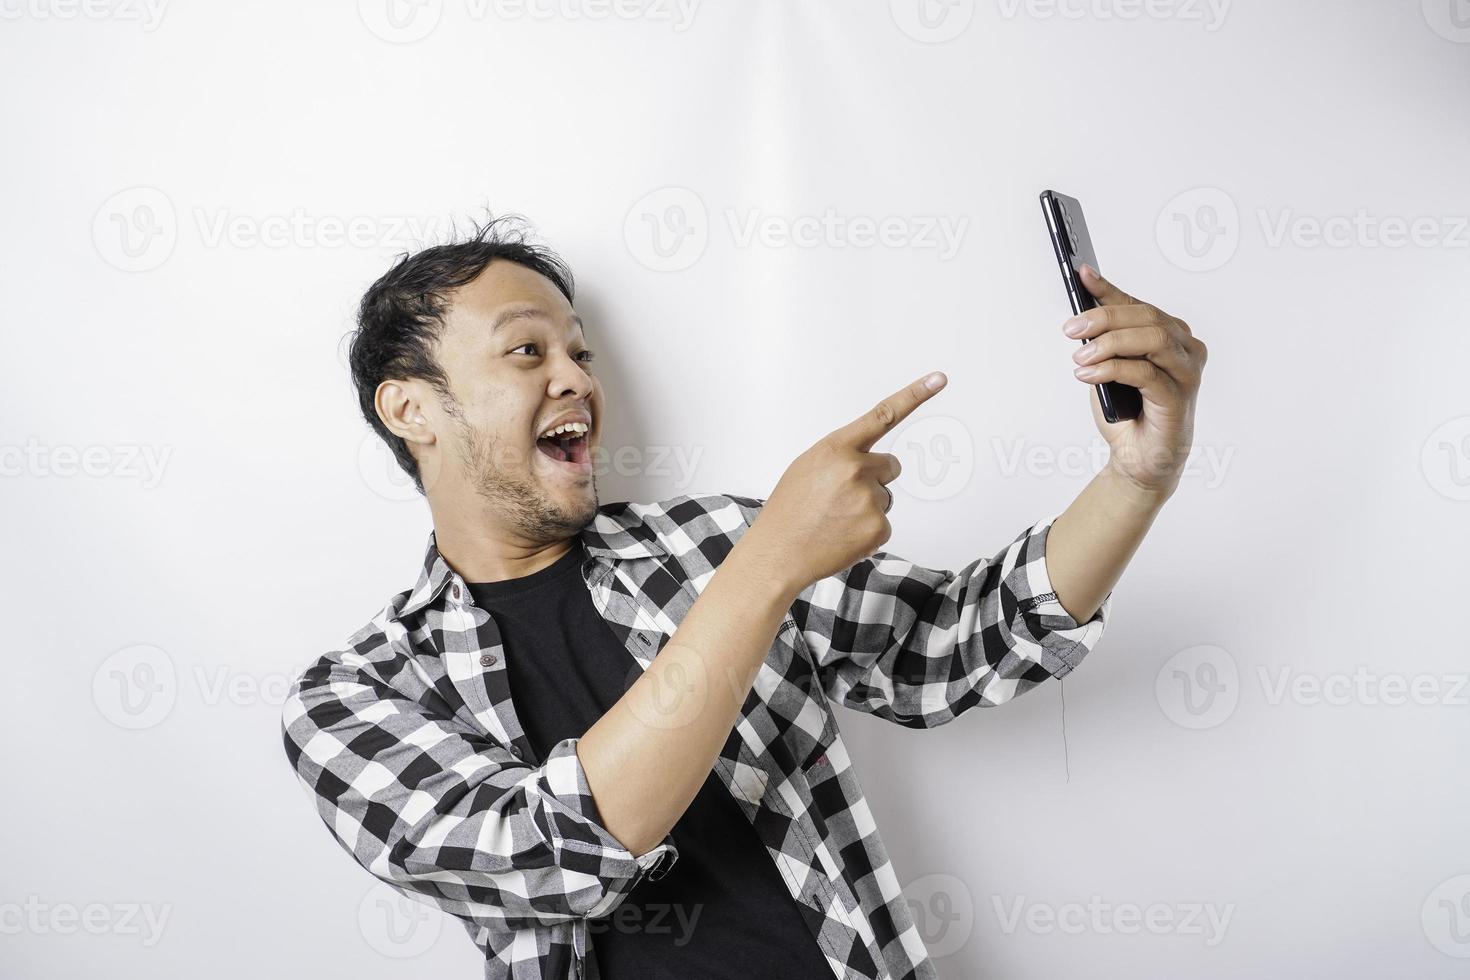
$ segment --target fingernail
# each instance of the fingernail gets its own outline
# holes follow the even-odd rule
[[[946,380],[945,375],[941,372],[934,372],[927,376],[924,381],[925,386],[932,391],[937,390],[942,387]]]
[[[1092,277],[1097,278],[1101,278],[1097,270],[1087,263],[1083,263],[1083,268],[1086,273]]]
[[[1087,327],[1087,319],[1079,315],[1071,318],[1064,323],[1064,332],[1069,336],[1075,337],[1080,335]]]
[[[1098,370],[1095,366],[1088,365],[1077,368],[1074,372],[1075,376],[1082,379],[1086,379],[1095,375]]]

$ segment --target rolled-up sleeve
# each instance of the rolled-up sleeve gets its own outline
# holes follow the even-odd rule
[[[640,856],[630,852],[603,826],[573,737],[557,742],[539,767],[526,764],[490,738],[401,694],[379,677],[371,662],[348,653],[327,655],[305,670],[289,690],[280,719],[286,754],[329,830],[358,863],[387,884],[421,896],[446,912],[494,929],[517,929],[605,915],[615,909],[644,874],[659,866],[665,874],[679,855],[671,836]]]
[[[1058,601],[1046,568],[1046,536],[1059,513],[1028,527],[994,557],[979,558],[956,571],[929,569],[883,550],[805,588],[791,610],[816,664],[818,679],[829,698],[908,727],[929,728],[944,724],[974,705],[995,706],[1011,700],[1050,677],[1061,677],[1075,669],[1100,640],[1110,610],[1111,592],[1088,621],[1079,624]]]

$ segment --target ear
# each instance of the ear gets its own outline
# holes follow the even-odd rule
[[[377,388],[375,394],[375,409],[381,421],[393,433],[411,444],[426,446],[435,442],[434,432],[429,420],[431,414],[425,411],[424,384],[414,380],[384,380]]]

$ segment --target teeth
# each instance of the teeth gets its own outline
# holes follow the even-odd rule
[[[565,432],[581,435],[585,435],[588,431],[589,427],[586,423],[578,422],[569,422],[558,426],[542,434],[539,438],[550,438]]]

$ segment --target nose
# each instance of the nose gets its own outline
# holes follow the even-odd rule
[[[593,381],[590,375],[575,359],[563,352],[556,360],[550,384],[550,394],[552,398],[559,399],[569,395],[584,401],[589,400],[593,390]]]

